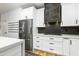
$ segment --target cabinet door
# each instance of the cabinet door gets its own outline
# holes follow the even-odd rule
[[[36,27],[44,27],[44,8],[40,8],[42,9],[37,9],[36,16]]]
[[[43,38],[41,37],[33,37],[33,49],[38,49],[43,50]]]
[[[77,3],[76,6],[76,25],[79,25],[79,3]]]
[[[63,55],[68,56],[69,56],[69,53],[70,41],[69,39],[63,39]]]
[[[34,7],[28,7],[30,8],[26,8],[22,10],[21,17],[23,19],[27,19],[25,18],[29,19],[33,19],[33,13]]]
[[[70,52],[70,56],[79,56],[79,39],[71,39]]]
[[[62,4],[62,24],[60,25],[65,26],[71,26],[75,24],[75,4],[71,3],[73,4],[69,4],[65,3],[67,4]]]

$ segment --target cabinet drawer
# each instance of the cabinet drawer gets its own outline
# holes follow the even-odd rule
[[[49,41],[44,41],[43,44],[43,46],[54,47],[62,47],[63,42],[57,42],[53,41],[55,42]]]
[[[32,42],[35,44],[42,44],[42,41],[37,40]]]
[[[33,47],[35,49],[42,49],[42,45],[40,44],[35,44],[34,42]]]
[[[64,40],[62,38],[58,38],[52,37],[44,37],[44,39],[42,40],[47,41],[52,41],[50,42],[54,41],[61,42]]]
[[[63,54],[62,48],[60,47],[61,48],[57,47],[43,47],[43,50],[51,53],[62,54]]]
[[[33,41],[42,41],[42,39],[33,39]]]
[[[61,38],[49,38],[50,41],[62,42],[63,39]]]
[[[33,39],[36,39],[40,37],[38,37],[33,37]]]
[[[40,36],[36,36],[32,38],[34,39],[38,39],[45,38]]]
[[[49,47],[62,47],[62,43],[50,42],[48,44]]]
[[[43,41],[43,38],[34,38],[33,41]]]
[[[49,45],[45,45],[47,46],[43,45],[43,47],[52,48],[63,48],[62,45],[51,45],[53,46]]]
[[[49,48],[49,50],[48,51],[53,53],[62,54],[63,54],[62,48]]]
[[[41,47],[37,45],[32,48],[36,49],[41,49]]]
[[[40,43],[34,42],[33,45],[41,45],[43,43]]]

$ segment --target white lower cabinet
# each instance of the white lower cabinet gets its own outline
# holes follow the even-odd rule
[[[63,40],[63,55],[68,56],[79,56],[79,39],[75,38],[72,39],[72,38],[67,39],[69,38]]]
[[[36,49],[40,49],[41,51],[42,47],[42,39],[39,37],[34,37],[33,40],[33,48]]]
[[[33,43],[33,47],[34,49],[38,49],[52,53],[54,53],[62,55],[63,53],[62,46],[63,48],[62,44],[62,40],[64,39],[60,38],[50,37],[39,37],[35,38],[34,36]]]
[[[70,52],[70,56],[79,56],[79,39],[71,39]]]
[[[44,46],[43,50],[53,53],[61,54],[61,56],[63,52],[62,51],[62,38],[54,38],[52,37],[51,39],[50,37],[48,41],[44,41],[43,46]]]
[[[68,56],[69,56],[70,46],[70,40],[65,38],[63,38],[63,55]]]
[[[68,56],[79,56],[79,39],[75,38],[77,39],[72,38],[74,39],[70,38],[64,37],[66,38],[60,37],[62,38],[58,37],[59,38],[53,37],[40,37],[42,36],[35,38],[33,40],[33,47],[34,49],[38,49],[52,53],[61,54],[59,55]]]

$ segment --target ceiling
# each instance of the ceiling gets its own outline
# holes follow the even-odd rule
[[[44,3],[28,3],[26,4],[25,4],[21,7],[23,8],[32,7],[30,6],[35,6],[36,8],[40,8],[44,7]]]
[[[0,13],[6,12],[20,7],[23,8],[31,7],[32,6],[36,6],[34,7],[39,8],[44,7],[44,3],[0,3]]]

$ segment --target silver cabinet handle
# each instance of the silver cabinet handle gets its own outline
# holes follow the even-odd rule
[[[50,50],[55,50],[51,48],[50,48]]]
[[[52,45],[55,43],[48,43]]]
[[[70,45],[72,45],[72,40],[70,40]]]
[[[52,40],[55,38],[48,38]]]
[[[38,38],[40,37],[35,37]]]
[[[76,18],[76,24],[78,24],[78,20]]]
[[[35,41],[38,42],[40,41]]]
[[[68,38],[63,38],[66,39],[70,39]]]
[[[40,46],[35,46],[38,47]]]

